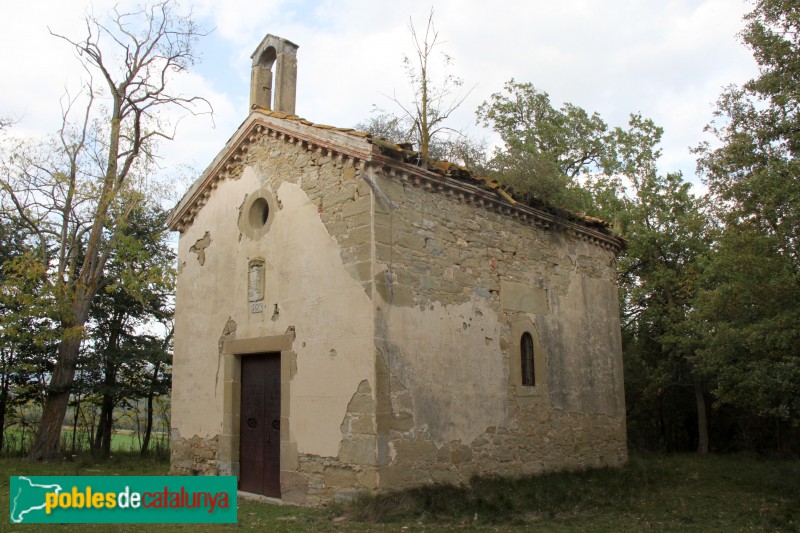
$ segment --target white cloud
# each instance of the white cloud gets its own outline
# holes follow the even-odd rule
[[[755,68],[749,52],[736,40],[748,5],[728,0],[667,0],[663,1],[515,0],[491,3],[483,0],[434,0],[435,20],[446,50],[455,60],[452,72],[463,78],[467,87],[477,85],[454,119],[454,127],[469,127],[476,133],[474,109],[513,76],[548,92],[555,105],[568,101],[602,115],[611,125],[625,125],[629,112],[641,112],[665,128],[663,171],[680,169],[691,176],[695,163],[688,149],[702,138],[702,127],[711,119],[711,105],[725,85],[754,76]],[[246,116],[251,54],[265,33],[277,34],[300,45],[297,112],[313,121],[348,126],[366,118],[373,103],[389,108],[393,104],[381,94],[408,92],[401,64],[402,55],[413,53],[407,27],[410,17],[419,28],[424,27],[431,1],[379,2],[372,0],[327,0],[321,1],[245,0],[223,3],[212,0],[196,0],[190,4],[196,17],[214,31],[200,46],[206,61],[181,83],[209,99],[216,110],[216,129],[203,117],[182,121],[177,139],[164,153],[167,162],[182,163],[192,160],[204,168]],[[66,83],[74,87],[81,74],[69,48],[47,34],[47,26],[69,35],[82,35],[81,18],[90,1],[62,2],[58,1],[14,2],[5,6],[8,14],[0,24],[0,46],[7,51],[0,60],[0,115],[23,116],[18,128],[27,131],[52,131],[59,116],[58,100]],[[96,14],[113,5],[112,0],[93,1]]]

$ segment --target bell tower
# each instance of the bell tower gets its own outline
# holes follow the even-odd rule
[[[255,105],[289,114],[295,114],[296,89],[297,77],[297,45],[285,39],[267,34],[252,55],[251,85],[250,94],[250,109]]]

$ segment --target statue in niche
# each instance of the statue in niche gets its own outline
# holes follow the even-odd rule
[[[261,302],[264,298],[265,270],[265,264],[264,260],[258,259],[254,259],[249,262],[248,275],[248,300],[251,304],[255,302]]]

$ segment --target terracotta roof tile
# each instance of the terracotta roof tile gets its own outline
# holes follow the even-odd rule
[[[586,224],[606,230],[610,228],[611,224],[602,219],[581,213],[576,213],[554,207],[540,201],[525,201],[511,188],[494,178],[479,175],[467,168],[452,162],[435,160],[428,158],[422,158],[410,143],[399,144],[383,137],[352,129],[314,123],[298,116],[267,109],[254,104],[253,109],[269,116],[281,119],[294,121],[323,130],[330,130],[365,139],[379,147],[384,154],[397,159],[420,166],[424,165],[426,169],[443,176],[465,181],[477,182],[488,189],[492,190],[511,204],[521,203],[546,210],[572,220],[579,220]]]

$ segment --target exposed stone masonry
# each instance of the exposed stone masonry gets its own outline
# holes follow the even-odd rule
[[[284,501],[314,505],[337,498],[348,498],[360,491],[390,490],[430,482],[464,483],[473,475],[516,475],[623,463],[627,459],[621,368],[615,358],[620,327],[612,319],[617,311],[613,246],[603,246],[566,226],[538,224],[456,195],[419,186],[412,180],[384,172],[385,166],[365,162],[372,147],[353,144],[338,151],[265,128],[251,134],[230,155],[218,162],[219,179],[238,179],[245,166],[253,167],[272,191],[287,181],[300,187],[314,205],[331,238],[336,241],[344,268],[373,301],[375,329],[375,378],[362,381],[354,391],[341,424],[341,441],[335,458],[297,452],[296,444],[281,450],[281,487]],[[173,473],[218,474],[217,438],[173,438]],[[537,387],[525,391],[512,382],[516,324],[525,324],[540,336],[544,365],[537,368]],[[502,287],[520,287],[536,298],[503,305]],[[425,361],[435,361],[440,375],[450,380],[438,388],[427,387]],[[223,191],[216,186],[196,192],[205,204]],[[450,339],[470,339],[466,351],[446,348]],[[465,413],[457,419],[435,412],[449,412],[463,403]],[[487,373],[468,367],[475,361],[486,363]],[[193,207],[185,213],[180,224],[192,224]],[[482,407],[491,410],[492,424],[478,413]],[[437,326],[441,337],[426,336]]]
[[[558,228],[543,229],[455,200],[443,194],[434,194],[380,175],[376,182],[393,204],[392,209],[376,201],[375,214],[376,272],[373,279],[381,300],[394,306],[414,307],[423,312],[434,304],[452,306],[483,298],[494,311],[502,325],[526,315],[502,308],[500,294],[501,281],[542,288],[553,300],[567,295],[572,285],[587,277],[614,285],[614,252],[581,240]],[[506,425],[486,428],[483,434],[471,442],[452,441],[438,447],[424,434],[433,428],[422,428],[413,422],[414,401],[407,387],[387,370],[382,345],[402,354],[403,348],[379,336],[377,354],[379,433],[386,436],[386,462],[381,465],[378,487],[386,489],[431,482],[464,483],[473,475],[516,475],[563,469],[622,464],[626,459],[624,409],[610,415],[599,412],[587,403],[555,409],[547,396],[518,396],[510,384],[507,393],[510,400]],[[504,327],[499,342],[505,358],[519,356],[509,352],[511,327]],[[549,367],[557,367],[562,346],[545,346]],[[440,353],[456,369],[460,363],[460,354]],[[547,323],[536,321],[537,326],[546,331]],[[601,388],[596,389],[597,394],[609,392]],[[473,326],[464,322],[464,330]]]
[[[217,459],[218,441],[217,437],[206,439],[196,436],[189,438],[182,438],[173,432],[171,443],[170,474],[175,475],[219,475],[219,471]]]

